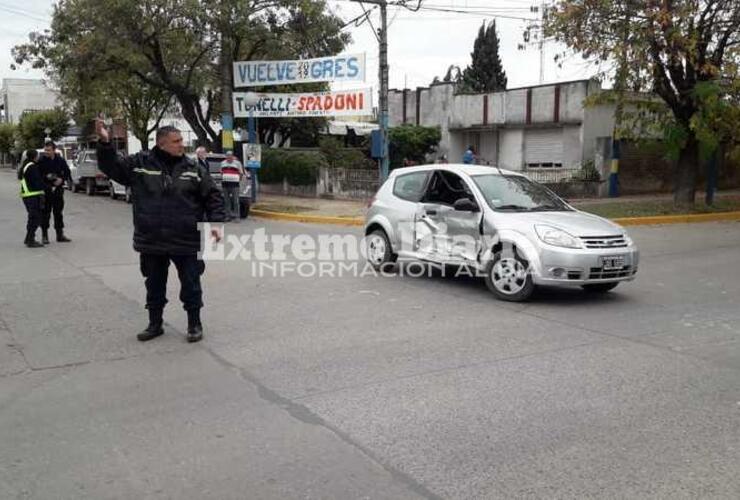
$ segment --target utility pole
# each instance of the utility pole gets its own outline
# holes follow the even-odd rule
[[[381,135],[381,142],[380,177],[381,183],[387,179],[389,171],[388,123],[388,87],[389,77],[388,54],[387,21],[387,0],[353,0],[361,4],[365,3],[377,5],[380,9],[381,27],[377,30],[376,37],[379,42],[379,79],[380,83],[379,96],[379,123]]]
[[[388,59],[387,20],[387,5],[386,0],[380,0],[381,21],[380,36],[379,70],[380,86],[380,125],[382,141],[381,174],[381,181],[385,181],[389,173],[389,147],[388,142],[389,138],[388,129],[388,94],[389,74]]]
[[[543,1],[540,6],[540,14],[541,18],[539,34],[539,83],[541,86],[544,82],[544,67],[545,63],[544,44],[544,25],[546,13],[545,9],[547,8],[545,2]]]

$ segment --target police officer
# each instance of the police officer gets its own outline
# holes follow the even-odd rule
[[[56,241],[61,242],[70,242],[71,240],[65,236],[64,231],[63,211],[64,205],[64,181],[72,182],[69,166],[62,156],[57,154],[56,147],[52,141],[47,141],[44,146],[44,154],[39,160],[38,164],[45,183],[45,203],[42,222],[42,243],[49,244],[48,232],[52,211],[54,219],[54,226],[56,233]]]
[[[35,238],[36,231],[40,225],[42,220],[42,213],[44,202],[44,192],[45,186],[42,180],[39,168],[36,162],[39,153],[34,149],[29,149],[25,154],[25,165],[18,168],[18,178],[20,181],[20,195],[26,208],[28,216],[26,237],[24,241],[25,245],[30,248],[44,247]]]
[[[134,227],[134,249],[140,253],[140,268],[145,280],[146,292],[146,305],[149,315],[149,326],[136,337],[141,341],[148,341],[163,334],[163,310],[166,303],[166,286],[170,261],[176,267],[181,284],[180,298],[188,317],[187,341],[194,342],[201,340],[203,333],[199,310],[203,307],[200,277],[205,268],[204,262],[196,257],[201,247],[197,222],[224,222],[223,197],[211,178],[207,169],[196,164],[184,155],[183,140],[179,130],[170,126],[161,127],[156,134],[156,145],[152,151],[143,151],[129,157],[119,157],[109,141],[109,133],[99,119],[95,128],[99,138],[97,152],[98,164],[101,171],[120,184],[131,187],[133,203]],[[218,242],[221,238],[220,230],[213,229],[210,236]]]

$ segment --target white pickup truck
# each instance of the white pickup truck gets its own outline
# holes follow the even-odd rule
[[[81,151],[75,163],[75,168],[72,174],[74,186],[74,190],[84,189],[86,193],[91,196],[95,195],[97,191],[102,189],[108,191],[111,198],[116,198],[120,196],[128,202],[130,202],[131,198],[130,188],[121,185],[110,179],[102,172],[98,169],[97,154],[95,150],[90,149]]]

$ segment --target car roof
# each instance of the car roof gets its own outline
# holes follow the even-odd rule
[[[495,175],[509,175],[526,177],[520,172],[498,168],[494,166],[473,165],[465,164],[428,164],[424,165],[396,168],[391,173],[392,176],[396,176],[419,171],[436,170],[444,170],[459,174],[476,175],[494,174]]]

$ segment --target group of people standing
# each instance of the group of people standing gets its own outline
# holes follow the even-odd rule
[[[71,175],[69,167],[65,159],[57,152],[55,142],[47,141],[44,146],[44,152],[40,156],[35,149],[28,149],[24,156],[24,160],[17,171],[21,189],[20,194],[28,214],[24,244],[30,248],[38,248],[49,244],[49,230],[52,214],[57,242],[71,242],[64,233],[63,211],[64,207],[64,181],[71,183]],[[40,226],[42,231],[42,240],[40,244],[36,239],[36,232]]]

